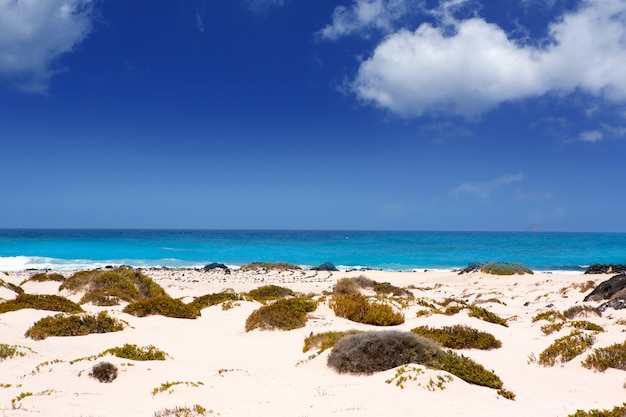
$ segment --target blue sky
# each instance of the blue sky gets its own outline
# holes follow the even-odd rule
[[[347,229],[467,230],[523,230],[535,223],[550,231],[626,231],[625,157],[626,147],[626,0],[449,0],[183,0],[179,1],[49,0],[0,0],[0,227]]]

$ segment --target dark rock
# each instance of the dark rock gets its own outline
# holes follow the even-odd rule
[[[609,274],[613,273],[618,274],[626,273],[626,265],[620,264],[593,264],[587,268],[584,273],[587,274]]]
[[[477,272],[481,271],[480,270],[483,265],[482,263],[472,262],[468,264],[468,266],[458,272],[459,275],[466,273]]]
[[[584,298],[584,301],[590,301],[609,300],[618,297],[626,297],[626,274],[620,274],[600,283],[593,291]]]
[[[526,302],[522,305],[525,307],[529,306],[530,304],[530,302]]]
[[[616,310],[625,309],[626,309],[626,298],[624,297],[616,297],[600,305],[598,308],[599,311],[603,312],[608,308],[612,308]]]
[[[339,271],[334,264],[330,262],[326,262],[326,263],[320,265],[316,267],[311,268],[311,270],[320,271]]]
[[[208,265],[207,265],[202,269],[206,272],[216,269],[221,269],[225,271],[226,273],[230,273],[230,269],[225,265],[221,263],[215,263],[215,262]]]

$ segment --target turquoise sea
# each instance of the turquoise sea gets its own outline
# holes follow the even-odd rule
[[[465,267],[471,262],[521,262],[538,271],[581,271],[592,263],[626,263],[626,233],[472,232],[352,231],[172,230],[34,230],[0,229],[0,271],[15,271],[29,269],[84,269],[113,265],[187,267],[200,267],[213,262],[236,266],[257,261],[283,261],[309,268],[330,261],[341,269],[368,268],[389,270],[454,269]]]

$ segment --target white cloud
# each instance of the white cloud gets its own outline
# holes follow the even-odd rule
[[[244,0],[243,2],[244,6],[253,12],[259,14],[264,14],[269,12],[271,8],[283,6],[287,0]]]
[[[355,0],[351,7],[337,6],[333,12],[332,23],[326,26],[316,34],[317,37],[328,40],[335,40],[341,37],[355,33],[362,33],[374,29],[378,30],[384,33],[390,33],[394,28],[394,23],[403,16],[409,12],[409,0]]]
[[[8,79],[25,91],[42,92],[46,91],[48,80],[60,69],[54,64],[61,55],[73,51],[79,43],[85,39],[91,30],[92,0],[0,0],[0,77]]]
[[[438,12],[444,14],[438,27],[425,22],[414,31],[400,30],[386,37],[375,49],[370,58],[362,62],[355,78],[351,84],[352,91],[361,99],[405,117],[417,117],[427,114],[453,114],[468,118],[474,118],[504,102],[519,100],[551,93],[567,94],[579,90],[613,101],[626,101],[626,78],[622,75],[626,64],[626,0],[584,0],[579,9],[561,16],[549,28],[550,38],[540,46],[515,43],[502,28],[477,17],[461,20],[454,19],[444,8]],[[445,3],[454,6],[465,2]],[[452,33],[447,24],[452,24]]]
[[[451,191],[451,194],[470,194],[479,196],[484,198],[489,197],[489,195],[507,185],[524,180],[522,172],[515,175],[505,175],[486,182],[472,182],[472,181],[463,183]]]
[[[591,131],[587,131],[581,132],[579,136],[582,141],[594,143],[599,141],[603,139],[604,138],[604,134],[599,130],[593,130]]]

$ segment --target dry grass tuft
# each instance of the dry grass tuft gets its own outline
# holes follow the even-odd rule
[[[328,304],[338,317],[342,317],[355,322],[380,326],[391,326],[404,323],[404,315],[394,311],[390,305],[370,302],[366,296],[358,294],[353,294],[349,295],[334,295]]]

